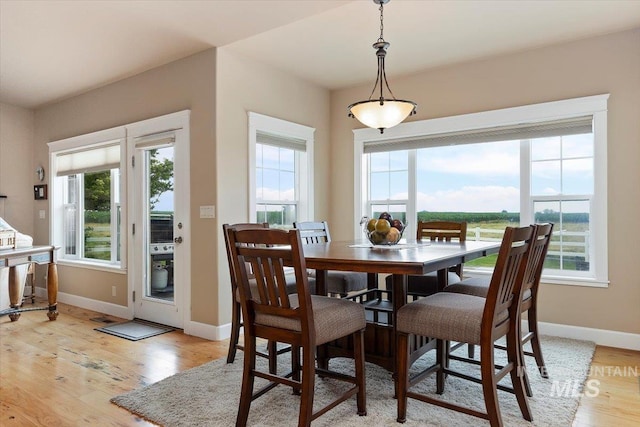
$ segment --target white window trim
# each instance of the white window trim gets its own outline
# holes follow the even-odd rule
[[[296,173],[296,195],[298,202],[297,221],[308,221],[314,219],[314,174],[313,170],[314,160],[314,136],[315,128],[310,127],[253,112],[248,112],[249,132],[248,164],[249,176],[249,217],[251,221],[257,221],[256,204],[256,178],[255,174],[256,164],[256,148],[258,132],[262,132],[306,141],[306,166],[296,162],[296,167],[300,169]]]
[[[361,238],[361,232],[358,221],[366,212],[365,196],[366,192],[364,174],[366,170],[365,160],[363,155],[365,142],[377,142],[413,138],[426,135],[477,130],[496,127],[547,121],[593,115],[594,151],[594,189],[592,209],[595,259],[594,272],[595,278],[586,278],[544,277],[544,282],[561,284],[600,287],[608,287],[608,281],[607,195],[607,105],[609,94],[598,95],[543,103],[455,116],[404,123],[387,130],[381,135],[377,129],[354,129],[354,210],[356,214],[354,220],[354,238]],[[531,208],[527,206],[521,214],[529,212]]]

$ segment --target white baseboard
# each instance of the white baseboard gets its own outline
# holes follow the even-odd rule
[[[568,325],[543,322],[538,322],[538,329],[540,334],[583,340],[592,341],[599,345],[640,351],[640,334],[627,333],[623,332],[583,327]],[[523,322],[523,330],[527,330],[527,323],[525,319]]]
[[[101,301],[70,294],[58,292],[57,301],[63,303],[109,315],[126,319],[131,319],[133,318],[131,310],[128,307]],[[40,288],[36,287],[36,294],[38,297],[47,298],[47,290],[44,288]]]
[[[640,334],[627,333],[623,332],[552,323],[539,322],[538,327],[540,334],[592,341],[599,345],[640,351]],[[110,315],[127,319],[132,319],[132,314],[129,308],[123,306],[63,293],[58,293],[58,301],[64,303]],[[230,337],[231,324],[229,323],[218,326],[192,321],[185,321],[184,333],[206,339],[216,341],[224,340]],[[38,297],[47,298],[46,289],[36,287],[36,293]],[[523,319],[523,330],[527,329],[527,322]]]
[[[186,321],[184,328],[184,333],[190,335],[196,336],[198,337],[215,341],[220,341],[229,338],[231,329],[230,324],[231,323],[219,326],[211,325],[193,321]]]

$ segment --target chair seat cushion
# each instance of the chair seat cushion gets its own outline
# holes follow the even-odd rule
[[[479,277],[473,277],[467,278],[455,284],[451,285],[444,289],[447,292],[451,292],[476,296],[486,298],[488,291],[491,278],[490,276],[481,276]],[[526,300],[531,297],[531,290],[528,289],[524,291],[523,300]]]
[[[424,275],[409,275],[407,282],[408,282],[407,289],[408,293],[423,296],[428,296],[438,292],[438,285],[437,272],[431,272]],[[460,278],[455,272],[448,272],[448,285],[454,284],[460,282]],[[385,278],[387,289],[392,289],[392,276],[390,274]]]
[[[316,339],[316,345],[320,345],[348,335],[365,328],[366,324],[364,307],[357,303],[347,300],[322,296],[312,295],[311,297]],[[255,324],[274,327],[296,331],[301,331],[301,325],[299,320],[257,312]],[[294,294],[290,296],[290,303],[292,307],[299,307],[298,294]]]
[[[397,312],[397,331],[428,337],[474,344],[479,344],[482,318],[485,304],[485,298],[469,295],[445,292],[441,292],[405,305]],[[500,322],[508,318],[508,311],[503,311],[498,317]]]
[[[357,272],[329,271],[327,274],[327,293],[344,295],[350,292],[367,289],[367,273]]]

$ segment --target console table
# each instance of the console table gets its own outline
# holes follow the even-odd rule
[[[34,246],[22,248],[5,250],[0,250],[0,268],[5,267],[9,268],[8,288],[9,292],[10,308],[5,310],[0,311],[0,316],[8,315],[12,321],[18,321],[21,312],[39,310],[48,310],[47,315],[50,321],[56,320],[58,315],[57,306],[58,279],[56,261],[56,252],[59,247],[51,246]],[[16,266],[29,263],[35,263],[41,265],[48,264],[47,281],[48,306],[38,307],[21,308],[21,295],[18,293],[20,288]]]

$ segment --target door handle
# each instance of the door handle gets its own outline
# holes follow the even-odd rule
[[[179,237],[174,238],[174,242],[179,244],[183,242],[183,238],[181,236],[177,236]]]

